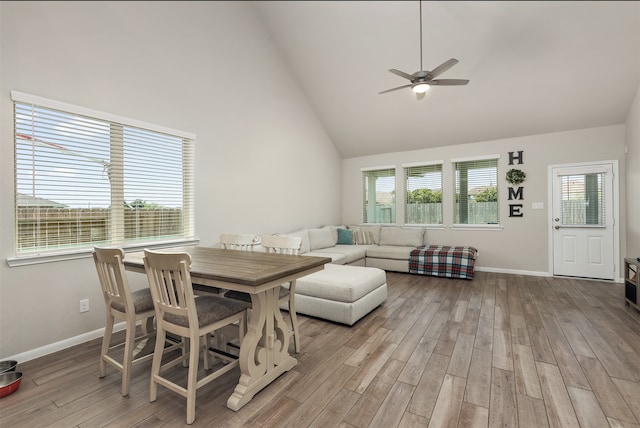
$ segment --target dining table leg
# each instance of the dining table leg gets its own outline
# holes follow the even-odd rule
[[[227,406],[234,411],[238,410],[251,400],[253,396],[282,374],[296,366],[297,360],[289,354],[289,330],[282,316],[279,306],[279,286],[259,293],[251,294],[252,302],[251,316],[248,323],[247,331],[240,346],[239,363],[241,374],[238,384],[227,402]]]

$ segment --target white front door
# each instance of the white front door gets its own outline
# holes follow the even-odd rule
[[[612,163],[600,163],[571,166],[559,166],[551,168],[552,184],[552,198],[553,274],[557,275],[604,279],[614,279],[615,268],[614,257],[614,231],[613,180],[614,176]]]

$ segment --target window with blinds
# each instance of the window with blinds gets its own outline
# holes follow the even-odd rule
[[[123,245],[193,237],[193,135],[29,95],[13,92],[15,125],[15,173],[16,255],[26,255],[43,251],[84,249],[99,245],[114,244]]]
[[[363,223],[395,223],[396,219],[395,182],[395,168],[383,168],[372,170],[363,170]]]
[[[587,173],[589,174],[565,175],[560,177],[561,181],[561,216],[563,225],[605,225],[605,199],[604,173]]]
[[[442,163],[434,164],[404,167],[405,181],[405,224],[420,224],[443,225],[442,208]]]
[[[470,159],[453,161],[453,168],[455,175],[455,224],[498,224],[499,220],[498,199],[498,157],[494,158]]]

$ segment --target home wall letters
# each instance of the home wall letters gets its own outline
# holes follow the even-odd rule
[[[506,180],[513,185],[519,186],[526,178],[526,174],[520,169],[510,169],[507,173]],[[508,187],[508,201],[517,200],[523,201],[524,197],[524,188],[520,186],[516,188],[512,187]],[[523,207],[523,203],[509,203],[509,217],[523,217],[523,214],[521,210]],[[509,152],[509,165],[514,165],[515,161],[519,165],[523,164],[523,151],[519,151],[515,152]]]

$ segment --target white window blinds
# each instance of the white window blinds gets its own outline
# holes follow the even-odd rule
[[[442,214],[442,164],[433,164],[431,165],[410,166],[404,168],[405,178],[405,187],[406,191],[405,198],[405,224],[436,224],[440,225],[443,223]]]
[[[395,223],[396,219],[395,186],[395,168],[382,168],[384,169],[368,170],[363,171],[363,223]]]
[[[499,219],[498,200],[498,158],[489,158],[453,161],[453,168],[455,175],[455,224],[498,224]]]
[[[52,250],[80,249],[101,245],[160,241],[193,237],[193,139],[184,133],[166,133],[167,129],[151,125],[144,128],[135,125],[143,123],[44,99],[40,106],[32,101],[35,97],[13,92],[15,127],[16,255]]]
[[[605,221],[606,217],[605,212],[605,198],[604,173],[589,173],[587,174],[578,174],[561,176],[561,216],[563,225],[605,225]]]

